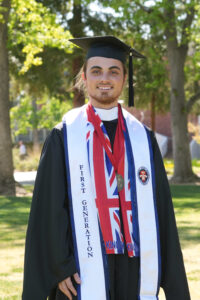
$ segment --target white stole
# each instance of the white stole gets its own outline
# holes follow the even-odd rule
[[[95,201],[95,193],[91,178],[88,161],[86,137],[88,120],[87,122],[86,104],[83,107],[71,110],[63,118],[64,137],[68,191],[70,206],[70,213],[75,255],[77,267],[82,282],[78,289],[78,300],[109,300],[106,270],[105,254],[102,245],[101,233],[99,227],[98,216]],[[129,134],[135,167],[135,197],[137,200],[137,209],[139,230],[140,252],[140,274],[139,279],[140,283],[138,296],[140,300],[156,300],[159,288],[160,267],[159,238],[158,225],[154,189],[154,174],[151,151],[151,148],[146,130],[142,124],[130,114],[123,109],[123,114]],[[146,175],[139,175],[144,171]],[[147,180],[141,181],[146,176]]]

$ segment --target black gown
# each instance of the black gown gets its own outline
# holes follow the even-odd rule
[[[64,155],[63,132],[62,125],[60,124],[51,131],[44,144],[38,169],[34,191],[27,232],[25,252],[24,276],[22,300],[65,300],[69,299],[57,288],[58,283],[76,272],[76,267],[73,255],[73,248],[68,206],[67,184]],[[153,132],[151,132],[151,137],[153,148],[156,184],[157,209],[158,213],[161,247],[161,262],[162,266],[161,281],[161,286],[164,290],[167,300],[189,300],[190,296],[178,236],[168,182],[160,152]],[[110,284],[110,300],[137,300],[138,288],[139,266],[139,258],[130,258],[127,254],[107,255]],[[112,145],[113,145],[117,122],[117,120],[104,122]],[[74,295],[72,299],[78,299]]]

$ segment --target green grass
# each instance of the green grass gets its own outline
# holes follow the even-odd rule
[[[24,242],[29,212],[30,207],[31,197],[2,197],[1,195],[0,200],[0,265],[0,299],[7,300],[16,300],[21,299],[21,296],[23,273]]]
[[[0,261],[0,300],[16,300],[21,299],[21,295],[23,275],[24,242],[31,199],[30,197],[5,197],[1,196],[0,199]],[[183,252],[188,279],[191,292],[191,300],[200,300],[200,259],[199,255],[200,251],[200,235],[199,231],[200,225],[200,186],[171,186],[172,193],[181,244]],[[162,292],[161,293],[160,300],[165,299]]]
[[[172,186],[171,188],[173,196],[173,201],[175,209],[175,213],[178,225],[179,236],[181,241],[182,250],[187,252],[189,249],[193,249],[198,248],[200,254],[200,229],[199,231],[200,225],[200,186]],[[199,279],[200,277],[200,269],[199,271]],[[198,259],[198,256],[196,256],[195,259]]]
[[[175,212],[178,224],[178,229],[182,248],[185,261],[185,265],[189,282],[191,293],[191,299],[195,300],[200,299],[200,259],[199,255],[200,251],[200,186],[177,186],[172,188],[172,193],[175,197],[174,200]]]
[[[173,200],[175,212],[178,228],[179,236],[181,244],[189,285],[192,300],[200,300],[200,259],[199,255],[200,251],[200,190],[200,186],[178,186],[171,186],[171,191],[173,196]],[[160,300],[165,299],[162,292],[161,294]]]

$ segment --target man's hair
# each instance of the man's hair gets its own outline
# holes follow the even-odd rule
[[[82,73],[84,73],[85,78],[86,76],[87,64],[87,60],[86,60],[80,70],[76,77],[74,88],[79,90],[83,92],[86,92],[86,90],[83,78],[82,77]],[[123,68],[124,76],[127,74],[127,70],[125,64],[121,63],[123,64]]]

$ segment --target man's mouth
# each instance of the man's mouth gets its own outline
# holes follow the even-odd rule
[[[113,88],[110,86],[98,86],[97,88],[100,90],[107,91],[107,90],[111,90]]]

